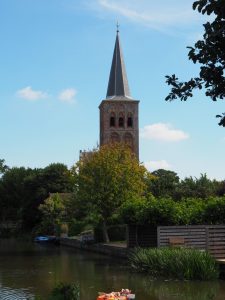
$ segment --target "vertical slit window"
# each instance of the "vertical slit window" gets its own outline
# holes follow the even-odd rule
[[[127,127],[133,127],[133,120],[131,116],[129,116],[127,120]]]
[[[123,117],[119,117],[119,127],[124,127],[124,118]]]
[[[112,116],[110,118],[110,127],[115,127],[115,118],[116,117]]]

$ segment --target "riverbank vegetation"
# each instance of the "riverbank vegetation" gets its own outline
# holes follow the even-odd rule
[[[206,252],[193,249],[179,248],[167,248],[149,249],[137,248],[130,254],[129,261],[131,266],[135,271],[147,273],[149,275],[154,278],[158,278],[161,277],[169,279],[192,280],[213,280],[218,279],[219,275],[218,268],[214,259]]]
[[[104,240],[109,241],[112,235],[114,239],[121,240],[121,231],[114,228],[123,224],[160,225],[223,224],[225,219],[225,180],[220,181],[209,179],[206,174],[202,174],[199,178],[189,177],[181,180],[175,172],[160,169],[149,173],[144,166],[139,163],[127,147],[119,144],[114,144],[102,147],[84,155],[76,165],[69,169],[65,165],[58,163],[52,164],[42,169],[35,169],[20,167],[9,168],[3,159],[0,160],[0,203],[1,207],[0,214],[0,232],[1,236],[29,234],[41,234],[58,235],[62,233],[70,235],[78,235],[81,231],[93,229],[98,235],[98,241]],[[109,228],[114,233],[109,235]]]
[[[39,207],[49,195],[51,193],[70,193],[73,189],[73,178],[70,171],[64,164],[59,163],[51,164],[44,168],[33,169],[22,167],[14,167],[10,168],[5,165],[2,159],[0,171],[0,204],[1,208],[0,213],[0,233],[2,237],[7,236],[19,235],[23,234],[30,233],[40,224],[42,216]]]
[[[225,196],[221,197],[210,197],[206,199],[196,198],[187,198],[177,201],[171,198],[162,197],[160,198],[156,198],[149,194],[148,196],[134,199],[123,204],[120,211],[122,220],[127,224],[150,225],[156,226],[163,225],[195,225],[208,224],[206,225],[224,224],[225,216]]]

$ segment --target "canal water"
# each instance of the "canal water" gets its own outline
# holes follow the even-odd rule
[[[123,288],[130,288],[136,295],[137,300],[225,300],[225,281],[203,282],[152,280],[142,274],[137,274],[130,271],[122,260],[113,259],[108,257],[87,252],[83,252],[70,248],[51,246],[46,246],[27,242],[23,242],[12,240],[0,240],[0,300],[29,300],[34,299],[34,295],[38,295],[45,299],[54,286],[59,282],[78,283],[81,289],[81,300],[95,300],[98,291],[117,291]]]

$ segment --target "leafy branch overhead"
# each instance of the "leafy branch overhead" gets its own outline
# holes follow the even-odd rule
[[[165,101],[171,101],[178,98],[182,101],[186,101],[188,98],[193,96],[193,90],[205,88],[205,95],[215,101],[220,99],[223,100],[225,96],[225,71],[224,73],[225,65],[225,0],[201,0],[193,2],[193,9],[202,14],[212,15],[215,16],[214,21],[203,24],[204,28],[204,32],[203,39],[197,41],[193,47],[187,47],[189,49],[188,57],[194,64],[199,63],[200,67],[199,75],[190,79],[190,80],[183,82],[179,81],[176,75],[166,76],[166,83],[171,86],[171,90]],[[215,117],[220,118],[219,125],[225,127],[225,113],[223,113]]]

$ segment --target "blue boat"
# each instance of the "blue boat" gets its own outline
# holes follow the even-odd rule
[[[55,236],[37,236],[34,238],[34,242],[39,243],[50,243],[59,244],[59,238],[58,238]]]
[[[34,238],[34,242],[46,242],[50,241],[50,238],[47,236],[38,236]]]

